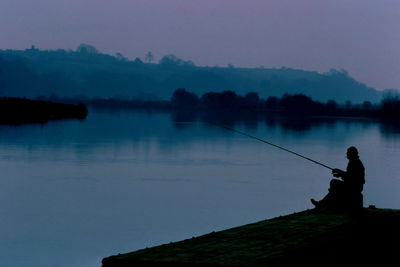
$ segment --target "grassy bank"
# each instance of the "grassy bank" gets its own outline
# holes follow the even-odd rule
[[[289,265],[330,266],[347,266],[351,263],[355,266],[398,266],[400,258],[398,253],[400,249],[400,211],[384,209],[363,209],[359,214],[340,213],[318,213],[312,210],[306,211],[242,226],[218,232],[214,232],[198,237],[178,242],[110,257],[103,259],[103,267],[151,266],[284,266]]]

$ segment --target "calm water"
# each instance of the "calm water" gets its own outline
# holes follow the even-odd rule
[[[103,257],[200,235],[310,208],[309,198],[323,198],[331,176],[329,170],[235,133],[199,122],[192,124],[174,124],[172,114],[135,112],[101,113],[92,112],[85,121],[58,121],[42,125],[0,126],[0,247],[0,266],[38,266],[49,267],[100,266]],[[234,124],[236,128],[306,155],[333,167],[345,168],[347,162],[345,156],[346,148],[352,144],[358,147],[367,172],[367,183],[364,193],[365,205],[373,204],[379,207],[400,208],[400,179],[398,165],[400,154],[400,134],[396,129],[362,121],[339,121],[328,123],[304,124],[261,120]]]

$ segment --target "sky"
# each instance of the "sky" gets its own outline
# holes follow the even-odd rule
[[[237,67],[256,67],[275,68],[286,67],[325,72],[333,68],[347,70],[352,77],[376,89],[396,88],[400,89],[400,4],[400,0],[135,0],[0,0],[0,49],[25,49],[34,45],[40,49],[75,49],[81,43],[94,45],[100,52],[110,54],[121,53],[130,59],[137,57],[144,59],[144,55],[150,50],[157,60],[168,54],[172,54],[201,66],[225,66],[230,63]]]

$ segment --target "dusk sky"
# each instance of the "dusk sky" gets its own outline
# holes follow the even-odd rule
[[[238,67],[288,67],[325,72],[332,68],[345,69],[356,79],[376,89],[400,88],[400,55],[398,51],[400,47],[400,1],[395,0],[218,0],[36,0],[0,0],[0,49],[24,49],[34,45],[40,49],[75,49],[81,43],[93,44],[101,52],[111,54],[120,52],[130,59],[137,57],[144,58],[146,51],[152,51],[157,61],[165,54],[174,54],[182,59],[194,61],[196,65],[225,66],[230,63]]]

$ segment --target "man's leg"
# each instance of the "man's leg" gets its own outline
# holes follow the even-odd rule
[[[323,208],[321,207],[331,208],[338,207],[336,206],[340,205],[340,200],[343,194],[344,188],[344,186],[343,181],[336,179],[332,179],[330,182],[330,188],[327,190],[329,191],[327,195],[320,201],[316,201],[313,199],[311,199],[312,204],[317,208]]]

